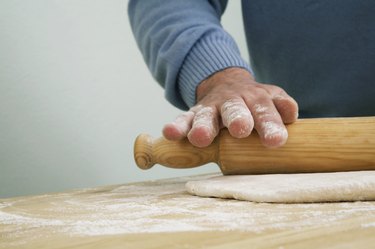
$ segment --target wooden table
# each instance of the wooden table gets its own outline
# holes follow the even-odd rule
[[[210,176],[198,176],[154,181],[103,187],[43,195],[4,199],[0,199],[0,248],[163,248],[320,248],[375,248],[375,202],[353,202],[310,204],[269,204],[191,196],[184,190],[184,185],[187,180],[202,179]]]

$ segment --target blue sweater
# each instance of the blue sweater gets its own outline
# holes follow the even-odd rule
[[[301,117],[360,116],[375,115],[375,0],[369,0],[262,0],[242,1],[243,18],[250,56],[251,68],[242,58],[234,40],[221,26],[220,19],[228,1],[210,0],[130,0],[128,10],[131,25],[139,47],[153,76],[165,89],[167,99],[176,106],[182,109],[187,109],[195,104],[195,93],[197,85],[212,74],[228,67],[242,67],[252,72],[258,82],[274,84],[280,86],[296,99],[299,104]]]

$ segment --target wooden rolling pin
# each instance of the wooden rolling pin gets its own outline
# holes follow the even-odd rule
[[[188,140],[176,141],[169,141],[163,138],[154,139],[148,135],[142,134],[137,137],[134,148],[134,155],[137,165],[142,169],[149,169],[156,163],[173,168],[193,168],[211,162],[217,163],[224,175],[245,174],[288,173],[323,172],[349,171],[360,170],[375,170],[375,117],[360,117],[356,118],[331,118],[301,119],[293,124],[287,126],[289,137],[287,142],[284,146],[274,149],[265,148],[261,143],[257,133],[253,132],[249,137],[240,139],[233,138],[226,129],[223,129],[211,145],[205,148],[197,148],[190,144]]]

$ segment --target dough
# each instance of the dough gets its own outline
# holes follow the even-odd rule
[[[186,187],[188,192],[194,195],[206,197],[212,197],[227,198],[257,202],[288,203],[321,202],[354,201],[375,200],[375,171],[355,171],[351,172],[323,173],[280,174],[258,175],[245,175],[219,176],[203,180],[187,182]]]

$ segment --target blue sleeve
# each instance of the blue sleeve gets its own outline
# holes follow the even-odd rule
[[[214,0],[210,1],[197,0],[129,0],[128,13],[132,29],[138,45],[153,76],[165,89],[166,97],[172,104],[181,109],[187,109],[196,103],[195,94],[197,85],[213,73],[229,67],[241,67],[250,70],[248,64],[241,58],[240,53],[232,37],[224,31],[220,23],[220,18],[226,7],[227,1]]]

